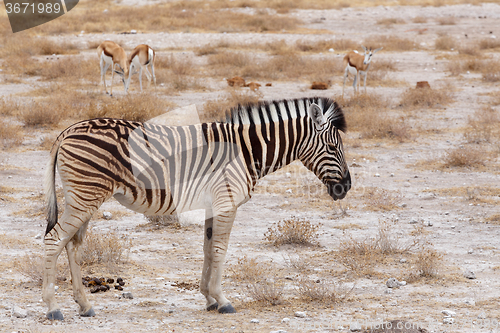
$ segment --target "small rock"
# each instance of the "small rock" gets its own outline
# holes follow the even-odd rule
[[[292,194],[292,190],[290,189],[288,189],[287,188],[286,193],[291,194]]]
[[[401,281],[399,282],[400,286],[404,286],[408,283],[405,281]]]
[[[17,318],[26,318],[28,316],[28,312],[20,307],[14,306],[13,310],[12,311],[12,315]]]
[[[394,177],[394,175],[396,174],[392,173],[391,172],[390,177]]]
[[[42,234],[40,233],[38,234],[33,238],[37,239],[41,239],[42,238]]]
[[[306,317],[306,313],[304,312],[298,311],[294,313],[295,317],[304,318]]]
[[[472,271],[468,271],[470,270],[466,271],[464,274],[464,277],[468,279],[476,279],[476,276],[474,272]]]
[[[377,173],[376,172],[375,177],[380,177],[380,175],[381,174]]]
[[[446,317],[443,319],[443,323],[446,324],[453,324],[454,322],[454,318],[450,317]]]
[[[362,329],[362,328],[361,324],[357,322],[354,322],[350,324],[350,331],[354,332],[361,331]]]
[[[107,220],[111,220],[113,216],[112,215],[110,212],[103,212],[103,218]]]
[[[269,333],[288,333],[284,330],[278,330],[276,331],[272,331]]]
[[[130,33],[133,34],[137,34],[137,30],[131,30]]]
[[[426,226],[430,226],[428,227],[433,226],[433,223],[431,221],[428,221],[424,222],[425,227]]]
[[[133,296],[131,292],[124,292],[123,294],[122,292],[122,297],[128,299],[133,299]]]
[[[290,318],[285,317],[286,318],[284,318],[280,321],[283,323],[289,323],[290,322]]]
[[[401,286],[402,285],[401,282],[397,281],[397,279],[393,278],[391,278],[387,280],[386,285],[389,288],[396,288]],[[406,282],[405,283],[406,285]]]
[[[334,52],[334,50],[335,49],[331,48],[330,47],[329,52]]]
[[[468,305],[475,306],[475,301],[472,299],[467,299],[463,302]]]
[[[414,224],[418,223],[418,219],[416,218],[412,218],[409,222],[409,224]]]
[[[175,247],[179,246],[180,245],[176,243],[172,243],[172,246]]]
[[[258,324],[259,322],[259,320],[254,318],[255,319],[251,319],[250,323]]]
[[[456,314],[457,313],[451,310],[449,310],[445,309],[447,310],[442,310],[442,314],[443,314],[448,317],[454,317]]]
[[[385,293],[388,294],[392,294],[393,292],[393,290],[388,288],[388,289],[385,290]]]
[[[474,250],[473,252],[473,249],[469,249],[468,252],[468,254],[473,254]]]
[[[406,263],[407,261],[407,259],[403,258],[401,260],[400,258],[400,263]]]
[[[291,174],[292,173],[288,172],[285,174],[286,178],[291,178]]]

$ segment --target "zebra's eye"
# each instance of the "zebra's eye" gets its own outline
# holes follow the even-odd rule
[[[335,153],[337,150],[337,146],[333,143],[327,143],[327,151],[330,153]]]

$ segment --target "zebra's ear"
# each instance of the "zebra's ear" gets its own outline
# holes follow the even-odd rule
[[[326,123],[326,120],[323,114],[323,112],[321,108],[316,104],[312,102],[308,109],[308,114],[315,124],[317,129]]]

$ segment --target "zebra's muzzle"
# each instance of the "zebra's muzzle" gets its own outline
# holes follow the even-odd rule
[[[351,179],[350,174],[348,171],[347,173],[340,182],[329,182],[327,183],[328,191],[329,195],[333,198],[334,201],[343,199],[344,198],[351,187]]]

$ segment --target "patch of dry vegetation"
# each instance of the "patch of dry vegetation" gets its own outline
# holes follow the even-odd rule
[[[469,117],[467,126],[464,131],[464,137],[468,143],[492,143],[500,141],[500,115],[496,110],[489,106],[486,106],[480,109],[477,109],[472,117]]]
[[[340,283],[324,279],[312,279],[301,275],[296,282],[296,288],[300,297],[303,302],[317,302],[323,305],[331,305],[345,302],[352,292],[354,290],[355,284],[350,287],[343,283]]]
[[[375,48],[383,47],[383,51],[405,51],[418,50],[419,46],[416,42],[411,40],[407,38],[400,38],[396,36],[390,35],[378,35],[380,36],[375,36],[371,38],[364,41],[363,45],[368,48],[377,49]]]
[[[180,229],[181,225],[179,219],[177,215],[173,215],[153,216],[145,216],[149,224],[153,225],[156,229],[165,228],[169,228]]]
[[[482,149],[475,146],[463,146],[453,149],[449,150],[445,153],[444,160],[442,166],[444,168],[470,168],[474,169],[485,165],[486,161],[486,154]]]
[[[363,200],[366,202],[366,208],[373,211],[389,211],[399,209],[401,208],[400,205],[404,197],[400,191],[390,191],[388,190],[369,187],[364,188]]]
[[[81,247],[81,265],[87,267],[99,265],[111,272],[115,272],[118,270],[118,266],[122,264],[127,260],[129,251],[132,246],[132,240],[117,236],[114,231],[107,234],[98,233],[93,230],[87,230],[86,236]]]
[[[411,128],[406,122],[405,118],[390,116],[387,111],[389,104],[388,100],[384,99],[379,95],[369,94],[357,94],[350,99],[345,99],[341,102],[344,110],[348,116],[349,122],[349,127],[350,131],[360,132],[360,138],[386,139],[393,139],[402,142],[411,138],[412,134]]]
[[[42,286],[43,279],[44,261],[44,257],[39,254],[26,254],[21,258],[15,260],[15,267],[18,272],[25,277],[29,279],[29,281],[37,285],[38,286]],[[69,267],[67,263],[67,257],[64,251],[60,256],[59,259],[60,264],[59,265],[60,270],[56,277],[57,281],[60,282],[66,281],[66,276],[69,271]]]
[[[384,26],[388,27],[394,24],[404,24],[406,23],[403,19],[399,18],[393,17],[391,18],[384,18],[377,20],[377,24],[382,25],[386,25]]]
[[[441,17],[437,19],[437,22],[441,25],[457,25],[456,18],[452,16],[444,16],[446,17]]]
[[[264,234],[265,240],[275,246],[280,246],[286,244],[305,245],[309,246],[314,245],[318,245],[317,239],[319,236],[318,231],[322,224],[314,224],[308,220],[293,217],[280,221],[268,229],[268,231]]]
[[[21,145],[23,137],[23,129],[19,126],[0,119],[0,146],[4,149],[9,149]]]
[[[450,87],[446,87],[441,89],[423,88],[411,88],[406,91],[402,94],[400,102],[400,106],[411,109],[418,108],[431,108],[435,107],[439,105],[445,105],[453,101]]]
[[[456,39],[451,36],[447,35],[443,35],[438,37],[435,42],[435,49],[438,50],[444,50],[448,51],[457,47],[457,43]]]
[[[500,40],[491,38],[484,38],[486,39],[482,39],[479,43],[479,48],[483,50],[492,50],[500,48]]]

